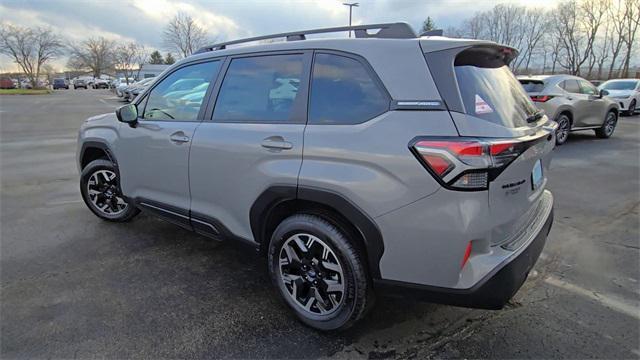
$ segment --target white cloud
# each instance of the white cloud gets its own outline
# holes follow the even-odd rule
[[[133,6],[139,10],[146,16],[158,22],[163,23],[172,18],[176,13],[181,12],[185,13],[193,17],[197,24],[212,34],[222,34],[226,37],[232,38],[239,36],[246,35],[246,31],[242,31],[236,22],[232,19],[225,16],[219,15],[203,7],[189,3],[177,1],[161,0],[133,0]]]

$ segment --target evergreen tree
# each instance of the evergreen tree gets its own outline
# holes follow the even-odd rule
[[[172,55],[171,53],[167,53],[167,55],[165,57],[165,61],[164,63],[168,65],[174,64],[176,60],[175,59]]]
[[[163,64],[164,62],[164,60],[161,54],[156,50],[157,51],[153,51],[150,55],[150,64]]]
[[[430,31],[436,29],[436,25],[432,18],[431,17],[427,17],[427,18],[423,23],[420,33],[427,32],[425,31]]]

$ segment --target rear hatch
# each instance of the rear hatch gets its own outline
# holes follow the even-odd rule
[[[444,184],[454,188],[466,174],[474,174],[474,181],[479,184],[476,173],[487,172],[487,177],[485,189],[478,187],[473,190],[487,191],[492,223],[491,245],[508,245],[536,220],[546,185],[551,153],[555,143],[554,132],[556,125],[550,121],[536,108],[518,80],[509,69],[509,63],[518,55],[515,49],[486,42],[470,42],[466,46],[424,52],[430,70],[460,135],[455,141],[471,144],[461,150],[460,146],[454,146],[453,151],[459,166],[443,177]],[[480,144],[483,150],[473,150],[473,144]],[[423,51],[430,47],[423,45]]]

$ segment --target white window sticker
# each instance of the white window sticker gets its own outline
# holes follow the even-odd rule
[[[491,113],[494,111],[493,110],[487,102],[478,95],[476,93],[475,98],[475,113],[478,114],[482,114]]]

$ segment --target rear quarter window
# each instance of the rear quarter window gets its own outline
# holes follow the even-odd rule
[[[315,57],[312,74],[311,89],[309,108],[309,124],[356,124],[364,122],[384,113],[389,109],[389,100],[386,93],[363,64],[354,58],[326,53],[317,53]]]

